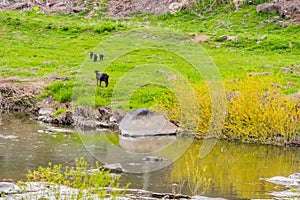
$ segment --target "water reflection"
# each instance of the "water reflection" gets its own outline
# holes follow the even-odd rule
[[[176,141],[176,136],[164,136],[156,137],[158,136],[152,137],[140,137],[136,138],[120,136],[119,145],[125,150],[135,153],[153,153],[151,152],[159,151]]]
[[[87,161],[94,164],[94,159],[84,148],[81,143],[80,139],[77,134],[47,133],[39,133],[38,130],[45,129],[45,127],[34,121],[29,120],[29,116],[22,114],[14,115],[10,114],[6,114],[2,116],[0,127],[0,181],[5,179],[12,180],[16,180],[21,178],[24,180],[29,169],[37,169],[38,166],[46,166],[50,162],[56,164],[73,165],[76,157],[84,156]]]
[[[198,155],[200,146],[202,145],[202,141],[196,141],[182,157],[167,168],[151,173],[147,179],[148,189],[156,191],[171,192],[172,183],[177,183],[182,187],[181,192],[185,194],[201,194],[213,197],[222,197],[230,199],[270,198],[269,191],[281,191],[283,188],[261,179],[271,177],[278,175],[288,176],[292,173],[300,171],[300,153],[299,148],[287,148],[263,145],[245,144],[223,141],[219,141],[211,153],[203,159],[199,159]],[[144,185],[145,179],[143,175],[134,177],[126,175],[123,180],[133,182],[132,187],[140,187]]]
[[[218,141],[212,152],[208,156],[203,159],[199,159],[199,150],[203,141],[196,140],[188,149],[185,154],[173,163],[166,166],[162,169],[149,173],[131,173],[123,174],[121,178],[123,183],[131,182],[131,188],[139,188],[159,192],[171,192],[173,183],[177,183],[182,186],[181,192],[184,194],[190,194],[195,193],[213,197],[220,197],[232,199],[271,198],[268,193],[272,191],[279,191],[283,189],[274,184],[266,182],[260,179],[279,175],[286,176],[300,171],[300,148],[288,148],[264,145],[248,144],[243,144],[225,141]],[[0,181],[4,179],[9,179],[16,180],[25,175],[28,169],[36,169],[39,165],[46,166],[48,162],[74,165],[74,159],[83,156],[90,164],[95,161],[89,152],[90,151],[98,157],[112,157],[112,161],[116,163],[122,159],[122,156],[106,147],[113,145],[131,151],[142,152],[141,155],[147,154],[153,150],[152,146],[158,145],[156,149],[169,143],[167,139],[165,142],[147,141],[130,141],[119,138],[118,134],[105,134],[98,132],[81,132],[84,136],[84,142],[90,146],[88,150],[84,147],[78,134],[38,133],[37,130],[44,129],[40,124],[33,121],[28,120],[28,116],[2,116],[2,123],[0,123]],[[137,164],[139,168],[145,162],[142,157],[136,157],[128,158],[128,166]],[[168,153],[176,152],[176,149],[168,149]],[[184,147],[184,141],[181,146],[175,147],[178,148]],[[159,163],[149,163],[152,165],[159,165]],[[139,158],[139,163],[135,161]],[[143,144],[149,142],[148,145]],[[150,165],[144,165],[146,167]]]
[[[186,150],[192,143],[192,137],[186,137],[176,138],[175,136],[161,137],[157,136],[151,137],[131,138],[119,137],[119,134],[107,134],[95,131],[77,130],[80,132],[80,136],[85,146],[93,156],[103,163],[109,164],[120,163],[127,172],[134,173],[141,173],[155,171],[167,167],[178,159],[182,155],[182,151]],[[157,162],[147,162],[147,159],[145,160],[148,156],[162,158]]]

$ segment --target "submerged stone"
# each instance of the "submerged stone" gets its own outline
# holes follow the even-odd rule
[[[298,180],[293,178],[289,178],[281,176],[277,176],[267,179],[268,182],[271,182],[277,184],[284,185],[288,187],[295,186],[299,186],[299,184],[300,180],[298,178]]]
[[[147,162],[160,162],[164,160],[164,158],[153,156],[146,156],[143,160]]]
[[[125,170],[120,163],[116,163],[114,164],[108,164],[104,166],[101,166],[100,169],[108,170],[110,173],[120,173],[125,172]]]

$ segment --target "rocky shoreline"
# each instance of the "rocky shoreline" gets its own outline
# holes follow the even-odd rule
[[[102,199],[96,194],[92,194],[87,191],[78,191],[80,190],[62,185],[58,185],[53,183],[39,182],[26,182],[19,184],[8,182],[0,182],[0,199],[43,199],[45,198],[50,199],[54,199],[58,196],[62,199],[72,199],[77,198],[80,192],[84,195],[81,198],[85,197],[91,199]],[[124,192],[125,196],[113,197],[107,194],[105,199],[120,199],[124,200],[135,199],[145,200],[168,199],[182,199],[205,200],[227,200],[223,198],[214,198],[203,196],[193,196],[185,195],[178,193],[174,190],[173,193],[160,193],[139,189],[133,189],[117,188],[106,187],[100,188],[108,192],[114,192],[112,191]],[[273,196],[272,200],[285,200],[298,199],[300,196],[299,190],[300,188],[300,173],[295,173],[287,177],[277,176],[262,180],[269,182],[279,185],[285,186],[288,189],[280,192],[273,192],[269,193]]]
[[[45,82],[32,79],[22,80],[13,77],[9,78],[0,78],[0,112],[18,112],[30,114],[34,120],[42,121],[42,122],[60,125],[67,125],[76,126],[84,128],[100,128],[118,129],[118,123],[126,113],[121,110],[112,111],[112,110],[105,106],[94,109],[87,106],[78,106],[74,109],[73,102],[64,103],[60,103],[54,100],[50,97],[37,102],[37,97],[43,93],[43,86],[48,84]]]
[[[57,199],[58,195],[60,199],[77,199],[80,194],[79,190],[74,188],[68,187],[64,185],[51,184],[44,182],[26,182],[19,185],[14,183],[6,182],[0,182],[0,199],[4,198],[9,200],[24,199]],[[123,192],[126,194],[123,196],[112,197],[111,195],[106,195],[105,199],[108,200],[112,199],[127,200],[134,199],[147,200],[170,199],[177,199],[210,200],[227,200],[223,198],[213,198],[202,196],[192,196],[180,194],[172,193],[160,193],[139,189],[130,189],[116,188],[106,187],[104,188],[100,188],[108,192]],[[87,191],[81,191],[82,193],[80,199],[90,199],[97,200],[103,199],[97,194],[91,194]]]
[[[81,105],[75,107],[73,102],[61,103],[55,100],[50,96],[37,102],[38,96],[44,92],[43,86],[48,84],[45,82],[40,82],[37,80],[20,80],[16,78],[0,78],[0,112],[20,112],[30,114],[32,119],[45,123],[62,126],[71,126],[83,129],[109,129],[115,131],[119,130],[119,124],[126,114],[128,114],[127,121],[123,124],[124,130],[130,128],[130,122],[135,118],[140,128],[145,126],[146,123],[150,129],[157,124],[167,119],[163,116],[161,116],[147,109],[141,110],[133,113],[129,112],[127,113],[123,110],[119,109],[113,110],[107,106],[102,106],[95,108],[88,106]],[[165,132],[156,134],[167,135],[171,132],[176,132],[177,127],[168,121],[168,127],[165,128]]]

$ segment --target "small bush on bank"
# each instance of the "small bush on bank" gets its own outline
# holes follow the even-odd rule
[[[28,182],[47,182],[50,186],[50,183],[60,185],[58,186],[64,185],[73,188],[78,189],[78,194],[74,194],[74,199],[88,198],[92,194],[97,194],[100,198],[104,198],[107,194],[113,197],[119,196],[123,196],[125,194],[122,192],[117,190],[115,191],[107,192],[104,187],[119,188],[120,186],[120,176],[112,176],[109,172],[104,169],[98,170],[88,169],[88,163],[81,157],[80,159],[76,159],[76,163],[75,167],[67,167],[63,170],[61,165],[54,165],[50,162],[47,167],[39,167],[38,170],[29,171],[27,176],[28,178]],[[100,169],[98,164],[96,161],[96,169]],[[58,191],[57,197],[61,196],[60,195],[59,191]],[[130,184],[126,184],[126,188],[128,188]]]

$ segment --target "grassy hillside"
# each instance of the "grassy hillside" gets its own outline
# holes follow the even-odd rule
[[[81,15],[60,14],[56,13],[47,14],[30,11],[23,12],[17,11],[0,11],[0,18],[0,70],[2,78],[12,76],[35,78],[49,82],[45,92],[41,98],[51,95],[57,100],[63,102],[72,100],[72,89],[76,76],[75,71],[80,69],[83,63],[88,57],[88,53],[98,47],[101,42],[107,40],[111,35],[140,27],[156,27],[176,30],[192,39],[196,35],[201,34],[211,36],[209,40],[199,43],[212,59],[218,68],[223,79],[226,92],[238,91],[243,94],[236,100],[228,102],[228,109],[232,111],[227,116],[224,130],[229,134],[223,137],[232,137],[233,139],[270,141],[274,142],[278,136],[284,137],[284,141],[293,140],[298,137],[300,127],[299,122],[299,110],[296,102],[285,103],[288,99],[278,94],[288,94],[297,92],[300,88],[300,63],[299,59],[300,51],[300,43],[298,35],[300,30],[300,26],[282,24],[279,16],[257,13],[254,6],[245,5],[239,12],[232,11],[228,8],[214,12],[203,12],[199,14],[182,11],[174,15],[168,13],[160,16],[155,16],[148,14],[137,14],[129,18],[116,20],[103,17],[86,19]],[[198,131],[204,134],[210,119],[210,98],[203,80],[196,76],[192,68],[188,68],[186,63],[168,52],[153,49],[145,51],[133,51],[112,62],[106,72],[110,75],[110,86],[106,88],[97,88],[96,106],[103,105],[109,105],[114,88],[120,79],[123,73],[142,63],[157,64],[160,57],[168,58],[159,63],[170,66],[186,76],[201,100],[201,120]],[[153,84],[142,85],[132,96],[129,108],[150,107],[159,104],[168,110],[168,117],[180,124],[180,110],[174,94],[166,88]],[[69,80],[50,83],[49,76],[60,77],[68,76]],[[237,40],[230,41],[222,39],[221,35],[237,36]],[[262,105],[262,98],[266,93],[270,94],[264,101],[269,102]],[[288,73],[283,72],[282,68],[289,68]],[[260,75],[264,72],[273,72],[268,75]],[[271,99],[278,98],[275,104]],[[278,112],[282,107],[285,112]],[[91,71],[92,78],[95,72]]]
[[[213,59],[225,80],[242,77],[248,72],[259,71],[269,71],[281,73],[280,68],[287,67],[299,72],[299,64],[300,42],[298,38],[300,27],[293,25],[283,25],[276,22],[278,16],[258,13],[255,12],[255,6],[246,6],[239,12],[225,12],[205,13],[200,17],[194,14],[183,12],[173,15],[167,14],[160,16],[154,16],[146,14],[140,14],[128,19],[116,20],[104,18],[85,19],[79,15],[43,14],[32,11],[23,12],[15,11],[0,11],[0,17],[1,35],[0,60],[1,72],[3,76],[32,76],[32,72],[36,76],[46,76],[54,72],[60,73],[60,75],[68,75],[68,71],[77,69],[88,55],[86,54],[96,47],[112,33],[139,27],[153,27],[172,28],[186,34],[192,33],[210,35],[211,39],[200,44]],[[293,83],[292,93],[299,90],[300,84],[297,78],[299,74],[295,73],[290,73],[282,75]],[[238,41],[221,41],[220,36],[225,34],[231,36],[238,36]]]

